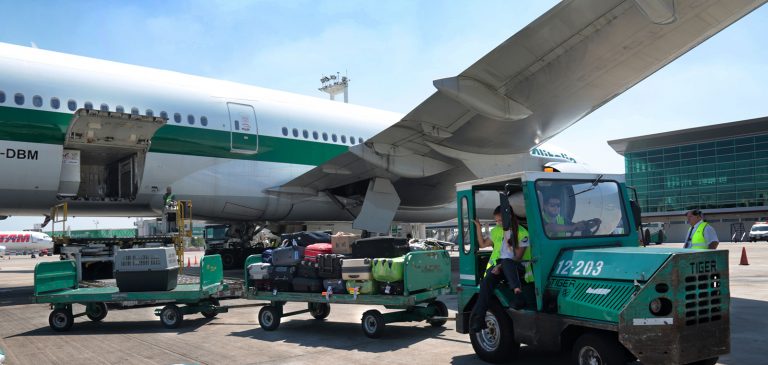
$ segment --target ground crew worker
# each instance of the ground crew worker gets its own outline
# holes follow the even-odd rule
[[[512,213],[513,221],[509,231],[503,231],[502,224],[501,207],[497,207],[494,211],[494,219],[497,224],[490,232],[490,239],[484,239],[481,234],[479,221],[475,219],[477,237],[480,247],[488,247],[493,244],[494,249],[486,269],[485,275],[481,283],[477,301],[470,317],[470,326],[472,331],[476,332],[486,328],[485,315],[494,292],[501,280],[506,279],[508,284],[516,295],[513,305],[514,309],[521,309],[526,305],[522,295],[522,284],[520,280],[518,268],[521,264],[521,260],[527,261],[522,264],[525,268],[525,283],[533,282],[533,277],[529,262],[531,257],[528,232],[523,226],[519,225],[513,211]]]
[[[703,220],[703,213],[697,209],[686,212],[686,219],[691,226],[689,229],[685,243],[684,248],[700,250],[709,249],[716,249],[719,244],[719,240],[713,227]]]
[[[555,196],[546,197],[542,217],[544,221],[546,233],[551,237],[566,237],[567,233],[577,231],[583,231],[586,227],[586,222],[580,222],[569,224],[566,223],[564,218],[560,213],[561,202],[559,198]]]
[[[176,199],[174,194],[173,194],[171,186],[167,186],[166,193],[162,196],[164,205],[163,210],[167,224],[166,229],[166,233],[175,232],[177,231],[176,216]]]
[[[169,206],[172,205],[175,200],[175,196],[172,192],[172,190],[171,186],[167,186],[166,191],[166,192],[163,196],[163,201],[165,206]]]

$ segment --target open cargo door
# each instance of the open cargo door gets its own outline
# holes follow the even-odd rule
[[[145,159],[154,133],[167,122],[163,118],[133,114],[84,109],[80,109],[75,112],[66,134],[65,139],[59,190],[59,196],[86,200],[105,201],[132,200],[136,196],[143,174]]]

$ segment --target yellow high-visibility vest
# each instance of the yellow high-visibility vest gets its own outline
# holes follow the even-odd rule
[[[703,221],[699,225],[696,230],[693,234],[691,238],[691,249],[704,250],[709,248],[704,235],[704,229],[709,224]]]

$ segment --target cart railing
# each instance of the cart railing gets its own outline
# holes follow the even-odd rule
[[[44,293],[67,289],[74,289],[78,288],[77,273],[74,261],[69,260],[65,261],[43,262],[36,264],[34,272],[34,294],[37,295]]]
[[[203,291],[212,286],[217,286],[223,284],[223,268],[221,256],[217,254],[215,255],[207,255],[202,258],[200,268],[200,290]]]

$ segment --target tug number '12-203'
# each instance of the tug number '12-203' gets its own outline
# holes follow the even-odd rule
[[[572,260],[559,260],[556,270],[556,273],[562,275],[587,276],[596,276],[600,274],[604,265],[604,261],[577,261],[574,265]]]

